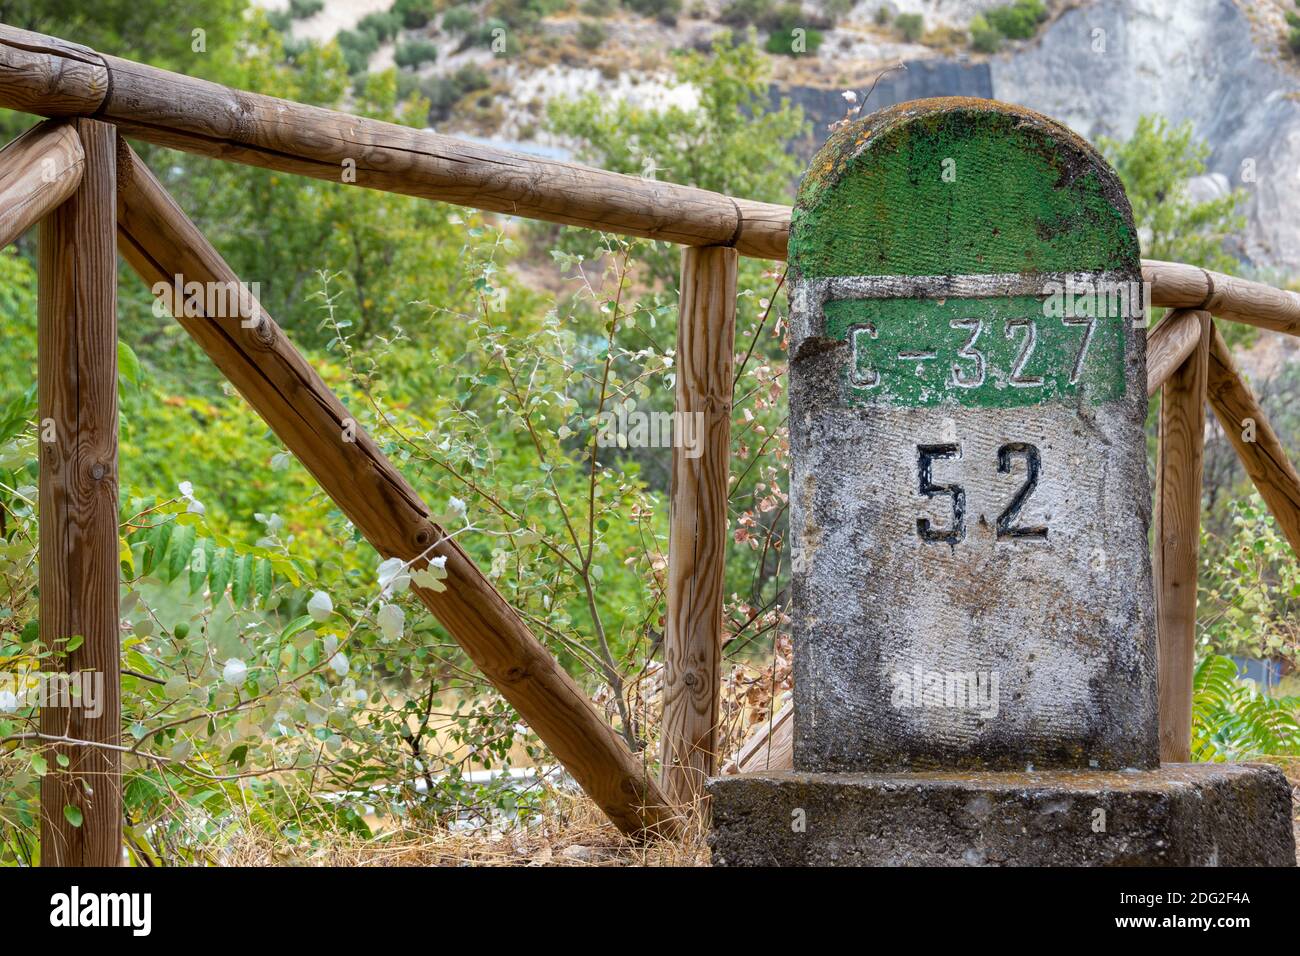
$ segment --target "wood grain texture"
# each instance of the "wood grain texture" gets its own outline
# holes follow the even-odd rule
[[[341,183],[345,161],[354,164],[357,185],[503,213],[692,245],[733,245],[750,255],[770,258],[783,253],[789,213],[785,207],[731,198],[707,191],[498,149],[406,127],[237,90],[73,46],[64,51],[57,40],[0,26],[0,105],[45,115],[79,112],[118,124],[125,134],[181,150]],[[48,47],[34,59],[28,48],[40,41]],[[98,71],[85,69],[97,61]]]
[[[1152,304],[1163,307],[1204,309],[1220,319],[1240,322],[1279,332],[1300,336],[1300,294],[1274,288],[1263,284],[1189,265],[1144,259],[1142,266],[1143,278],[1151,287]]]
[[[1207,396],[1220,423],[1295,554],[1300,556],[1300,476],[1290,461],[1268,419],[1253,393],[1243,380],[1219,331],[1213,325],[1208,367]]]
[[[18,137],[0,151],[0,248],[7,246],[72,194],[81,182],[84,164],[84,150],[71,120],[51,120],[39,124]]]
[[[1147,335],[1147,396],[1153,396],[1184,363],[1197,347],[1202,338],[1203,318],[1207,313],[1184,309],[1171,312]]]
[[[90,116],[100,107],[109,85],[108,69],[99,55],[89,48],[61,39],[0,24],[0,86],[4,107],[49,117],[68,116]]]
[[[738,257],[734,248],[714,247],[683,248],[677,345],[676,414],[670,512],[667,620],[664,642],[665,673],[661,781],[666,797],[677,805],[692,805],[702,792],[705,779],[716,771],[716,742],[720,680],[722,606],[728,525],[728,487],[732,404],[735,307]],[[683,434],[698,440],[694,448],[683,447]]]
[[[1207,312],[1179,313],[1183,321],[1195,321],[1199,328],[1192,351],[1163,385],[1159,427],[1153,564],[1158,634],[1158,698],[1160,754],[1161,762],[1186,762],[1191,761],[1192,687],[1195,658],[1198,565],[1207,372],[1211,319]]]
[[[723,769],[723,774],[776,772],[793,770],[793,700],[784,705],[771,720],[758,726],[746,740],[738,752],[729,759]]]
[[[597,712],[585,694],[532,633],[461,548],[430,517],[429,509],[362,428],[356,427],[345,408],[255,299],[248,296],[239,316],[176,317],[383,558],[398,557],[419,568],[435,557],[446,557],[446,591],[436,593],[412,585],[412,589],[583,788],[621,830],[634,834],[650,829],[671,833],[675,818],[641,761]],[[119,239],[122,254],[149,285],[161,281],[238,282],[237,277],[132,151],[120,150]]]
[[[41,641],[47,649],[61,652],[67,640],[80,635],[84,643],[67,655],[48,659],[47,668],[58,673],[87,673],[102,681],[103,710],[92,718],[89,706],[41,707],[41,733],[118,746],[120,730],[118,611],[119,607],[117,425],[115,182],[116,129],[92,120],[76,120],[76,130],[85,151],[85,172],[77,190],[42,223],[39,244],[38,353],[40,463],[39,478],[39,605]],[[122,817],[120,752],[95,746],[56,746],[46,756],[51,771],[41,781],[41,846],[43,866],[115,866],[121,863]],[[64,806],[78,807],[84,819],[78,828],[65,820]],[[66,772],[57,770],[56,752],[70,760]]]

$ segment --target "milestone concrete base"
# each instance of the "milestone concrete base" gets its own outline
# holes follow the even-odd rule
[[[725,866],[1110,866],[1294,866],[1296,862],[1289,782],[1276,767],[1249,764],[1167,764],[1153,771],[946,772],[825,774],[789,772],[735,775],[710,779],[713,864]]]

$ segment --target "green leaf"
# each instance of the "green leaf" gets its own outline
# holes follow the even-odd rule
[[[231,576],[233,560],[231,551],[226,548],[220,548],[215,551],[210,560],[209,583],[214,604],[218,602],[224,594]]]
[[[315,623],[310,615],[303,615],[290,622],[282,632],[280,636],[281,643],[287,643],[300,633],[312,627]]]
[[[192,595],[201,588],[210,570],[215,549],[215,545],[211,538],[204,538],[197,549],[192,550],[189,573],[189,590]]]
[[[65,805],[63,809],[63,814],[68,823],[75,828],[79,828],[83,822],[83,816],[82,812],[78,807],[71,805]]]
[[[149,575],[163,562],[174,527],[172,520],[162,520],[150,532],[144,557],[143,574]]]
[[[64,653],[72,653],[81,647],[84,643],[84,635],[74,635],[68,639],[63,649]]]
[[[243,607],[247,599],[252,581],[252,572],[255,559],[252,554],[245,554],[234,567],[231,593],[234,607]]]
[[[273,576],[271,563],[264,558],[258,558],[254,568],[254,588],[257,594],[261,595],[264,600],[271,596],[273,584]]]
[[[138,388],[140,380],[140,374],[141,366],[138,358],[132,349],[120,338],[117,343],[117,356],[119,380],[125,382]]]
[[[191,557],[197,535],[193,525],[182,525],[177,528],[171,539],[168,549],[168,561],[164,576],[167,581],[172,581],[179,577]]]

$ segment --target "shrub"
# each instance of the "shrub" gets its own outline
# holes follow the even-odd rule
[[[324,8],[324,0],[290,0],[288,11],[292,19],[307,19],[313,17]]]
[[[647,18],[653,18],[668,24],[674,23],[682,8],[682,0],[625,0],[626,5],[635,12]]]
[[[379,47],[379,37],[370,30],[351,30],[340,32],[337,36],[337,42],[343,53],[350,75],[364,72],[368,67],[370,57]]]
[[[1291,10],[1286,13],[1286,22],[1290,28],[1287,39],[1287,45],[1292,52],[1300,54],[1300,16]]]
[[[721,11],[719,17],[720,22],[737,27],[753,25],[761,26],[768,22],[769,18],[773,15],[775,7],[774,0],[730,0]]]
[[[607,35],[603,26],[595,20],[583,20],[579,25],[577,35],[577,41],[584,49],[595,50],[605,42]]]
[[[899,14],[894,21],[894,27],[907,42],[918,42],[924,34],[924,21],[921,14]]]
[[[508,55],[518,52],[519,44],[514,32],[506,21],[498,18],[490,18],[481,24],[476,31],[466,35],[466,45],[475,45],[489,48],[499,55]],[[504,38],[504,48],[497,49],[492,47],[499,37]]]
[[[425,40],[418,40],[407,43],[398,44],[394,56],[394,61],[398,67],[406,67],[417,68],[425,63],[433,62],[437,59],[438,49],[435,43]]]
[[[367,15],[358,22],[356,29],[373,33],[381,42],[393,39],[402,27],[402,18],[392,11],[388,12],[375,12]]]
[[[435,0],[395,0],[391,12],[400,18],[405,28],[410,29],[416,29],[426,26],[433,18],[435,14]]]
[[[997,52],[1001,45],[1001,34],[989,25],[988,21],[983,16],[977,15],[970,21],[970,34],[972,47],[979,52],[988,53]]]
[[[874,20],[877,26],[883,27],[888,25],[890,21],[890,9],[886,4],[878,7],[874,16]]]
[[[825,0],[824,7],[827,16],[832,23],[838,22],[851,12],[855,4],[854,0]]]
[[[803,30],[801,43],[797,43],[801,36],[793,30],[777,30],[771,33],[765,45],[765,49],[770,53],[796,56],[816,53],[823,41],[823,36],[819,31],[806,28],[796,28]],[[796,44],[802,48],[796,50]]]
[[[771,33],[766,44],[767,52],[789,55],[799,55],[815,53],[822,43],[823,38],[821,33],[811,27],[810,18],[806,16],[798,3],[786,3],[773,13],[768,20]]]
[[[617,0],[583,0],[579,11],[590,17],[598,17],[602,18],[612,15],[616,10],[618,6]]]
[[[467,5],[461,5],[449,9],[443,16],[441,24],[443,31],[449,33],[466,34],[474,27],[478,20],[478,16],[472,8]]]
[[[1004,37],[1015,39],[1029,39],[1035,35],[1039,23],[1046,19],[1047,12],[1041,0],[1017,0],[1012,4],[991,9],[987,14],[987,22]]]

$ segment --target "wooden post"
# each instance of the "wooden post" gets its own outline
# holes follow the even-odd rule
[[[1198,561],[1207,368],[1211,320],[1207,312],[1190,313],[1201,327],[1194,350],[1163,385],[1160,415],[1156,492],[1155,543],[1153,559],[1158,633],[1158,689],[1160,753],[1161,762],[1186,762],[1191,760],[1192,683],[1195,660]]]
[[[720,684],[721,625],[728,516],[727,508],[733,377],[734,329],[738,255],[733,248],[715,246],[683,248],[677,347],[676,409],[670,518],[667,620],[664,642],[665,677],[661,785],[668,799],[677,805],[691,805],[702,792],[704,780],[716,771],[716,738]]]
[[[410,587],[599,807],[626,833],[673,833],[674,815],[640,760],[596,711],[589,698],[537,639],[463,549],[429,518],[431,511],[251,295],[243,295],[238,315],[179,315],[177,319],[383,558],[398,557],[422,569],[434,557],[446,558],[446,589],[438,592],[416,586]],[[221,283],[224,288],[238,287],[238,277],[125,143],[119,154],[119,237],[123,256],[150,286],[176,280]]]
[[[81,142],[70,121],[47,121],[32,128],[8,144],[0,153],[0,248],[6,246],[70,196],[80,183],[84,164],[84,154]]]
[[[77,190],[45,219],[40,229],[38,318],[40,471],[39,476],[39,610],[41,643],[56,654],[46,662],[47,671],[93,682],[97,707],[91,707],[89,694],[71,698],[71,707],[51,706],[48,697],[40,716],[41,734],[76,738],[90,745],[56,746],[47,756],[49,770],[41,785],[41,855],[44,866],[115,866],[121,863],[122,820],[120,755],[117,751],[120,724],[118,612],[119,587],[117,436],[115,127],[94,121],[75,121],[85,153],[85,171]],[[81,645],[64,656],[66,645],[79,636]],[[68,759],[67,769],[60,768],[55,754]]]
[[[1207,396],[1227,436],[1296,555],[1300,557],[1300,476],[1288,458],[1268,419],[1253,393],[1240,377],[1227,346],[1213,323],[1208,372]]]

